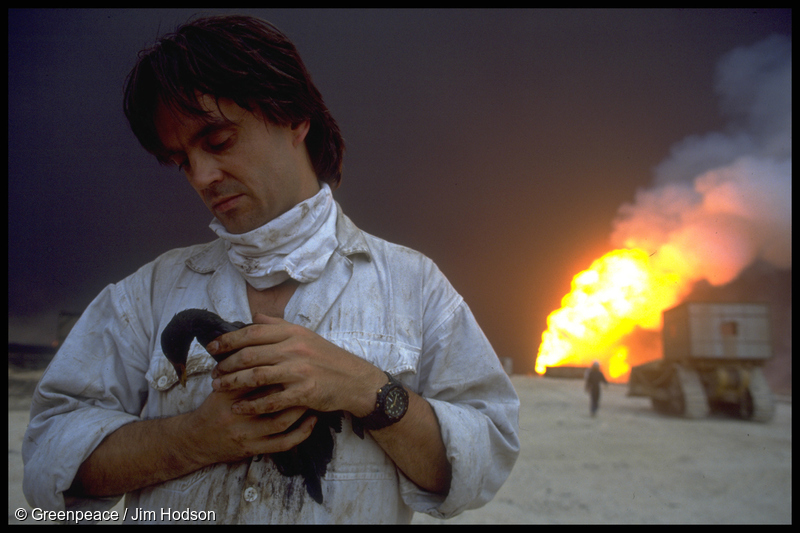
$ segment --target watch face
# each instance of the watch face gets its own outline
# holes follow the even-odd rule
[[[404,390],[401,388],[391,390],[387,395],[385,402],[385,414],[392,418],[397,418],[403,415],[407,407],[408,400]]]

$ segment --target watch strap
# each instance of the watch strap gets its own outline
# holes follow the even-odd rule
[[[364,429],[381,429],[389,426],[399,421],[405,413],[396,419],[392,419],[387,416],[384,411],[385,406],[384,403],[389,391],[398,388],[402,389],[406,397],[406,402],[408,402],[407,393],[403,388],[402,384],[392,375],[384,371],[389,381],[378,390],[376,400],[376,406],[372,413],[364,417],[360,418],[353,417],[352,420],[353,431],[362,439],[364,438]]]

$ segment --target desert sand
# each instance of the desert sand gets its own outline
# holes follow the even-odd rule
[[[416,514],[414,524],[520,523],[792,523],[792,417],[790,396],[779,399],[774,420],[766,424],[747,422],[716,414],[704,420],[688,420],[655,414],[647,399],[626,397],[627,386],[613,384],[604,389],[599,414],[594,418],[589,415],[588,400],[580,381],[515,375],[511,379],[521,399],[520,427],[521,452],[513,472],[493,500],[482,508],[467,511],[447,521]],[[30,509],[21,492],[22,477],[21,442],[28,420],[30,394],[37,372],[17,372],[9,369],[9,523],[19,523],[14,512],[21,507],[29,513],[25,523],[32,523]]]

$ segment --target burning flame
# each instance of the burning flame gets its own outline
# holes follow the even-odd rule
[[[590,268],[577,274],[572,281],[572,289],[562,300],[562,307],[550,314],[547,320],[548,329],[543,333],[535,368],[537,373],[544,373],[546,366],[574,365],[586,366],[594,360],[599,360],[611,379],[617,381],[625,379],[630,369],[629,350],[621,341],[637,327],[650,330],[660,328],[662,312],[677,303],[685,288],[678,275],[654,263],[646,252],[640,249],[620,249],[611,251],[593,262]]]
[[[637,191],[634,202],[620,207],[611,238],[613,249],[573,278],[571,292],[562,299],[562,307],[549,315],[534,369],[543,374],[547,366],[572,365],[587,366],[597,359],[613,380],[624,381],[634,360],[638,364],[662,355],[642,352],[653,347],[629,347],[634,329],[659,330],[663,311],[679,303],[701,278],[714,285],[723,285],[735,279],[749,265],[758,259],[780,268],[791,268],[792,128],[791,111],[792,89],[791,39],[785,36],[773,36],[755,45],[734,49],[718,62],[715,78],[722,112],[732,119],[725,131],[687,137],[672,147],[671,155],[656,168],[655,186]]]

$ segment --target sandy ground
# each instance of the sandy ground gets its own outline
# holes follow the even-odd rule
[[[627,386],[611,385],[603,391],[600,411],[594,419],[588,414],[588,400],[580,381],[520,376],[511,378],[521,398],[521,455],[512,473],[493,501],[480,509],[468,511],[445,522],[417,513],[414,524],[480,523],[792,523],[792,414],[790,397],[778,402],[775,419],[767,424],[747,422],[716,415],[704,420],[687,420],[656,415],[647,399],[625,397]],[[21,442],[28,420],[29,395],[37,374],[9,371],[9,523],[17,523],[15,509],[31,511],[21,492],[22,475]]]

